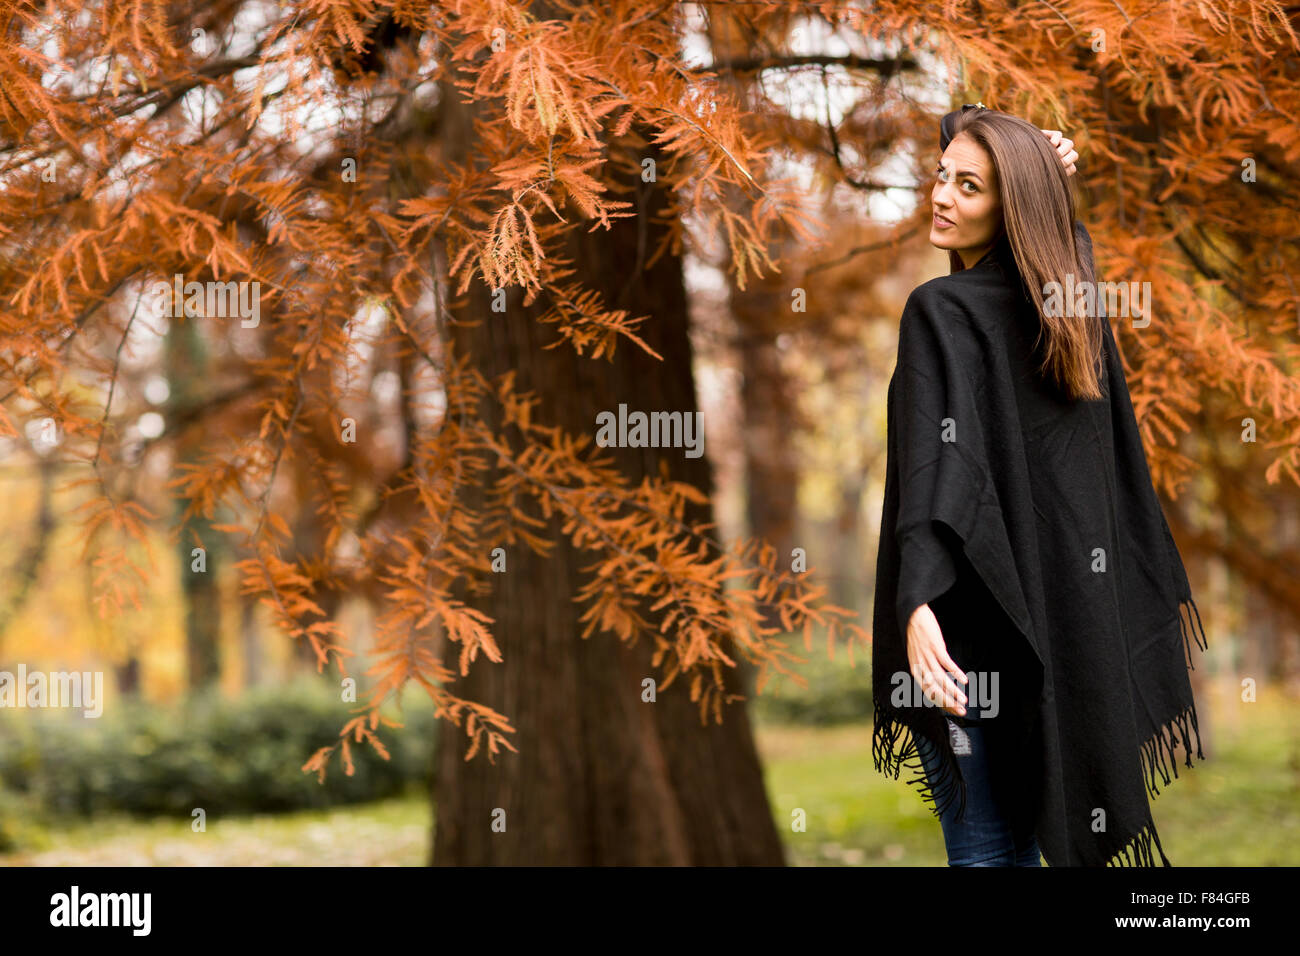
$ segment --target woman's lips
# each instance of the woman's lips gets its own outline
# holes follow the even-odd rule
[[[933,214],[933,221],[935,228],[942,229],[954,226],[955,224],[937,214]]]

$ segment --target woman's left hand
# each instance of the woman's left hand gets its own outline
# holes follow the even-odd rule
[[[1074,142],[1064,136],[1061,130],[1047,130],[1042,130],[1056,149],[1066,169],[1067,175],[1073,175],[1076,171],[1076,163],[1079,158],[1078,152],[1074,148]]]

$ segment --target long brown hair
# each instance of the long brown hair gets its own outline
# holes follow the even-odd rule
[[[1002,206],[1002,222],[996,242],[1005,237],[1014,256],[1024,287],[1040,318],[1039,342],[1044,342],[1040,376],[1051,380],[1071,399],[1101,399],[1099,379],[1103,338],[1099,315],[1049,315],[1044,303],[1046,284],[1055,281],[1062,290],[1068,288],[1066,276],[1072,274],[1075,287],[1095,280],[1091,259],[1078,246],[1074,229],[1075,204],[1068,177],[1057,153],[1040,130],[1024,120],[1001,111],[979,108],[962,112],[956,119],[953,136],[966,133],[987,152],[995,169]],[[964,268],[956,250],[949,250],[953,272]]]

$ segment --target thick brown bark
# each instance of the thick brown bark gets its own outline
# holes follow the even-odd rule
[[[465,733],[445,721],[439,754],[433,862],[438,865],[495,864],[607,865],[654,864],[780,864],[784,862],[744,704],[725,707],[723,724],[702,726],[698,706],[689,700],[689,681],[678,681],[651,703],[641,701],[643,678],[657,677],[647,639],[625,647],[608,633],[581,640],[580,606],[571,601],[595,556],[572,549],[554,521],[547,534],[557,545],[545,559],[522,547],[509,549],[507,573],[493,575],[493,594],[469,602],[494,618],[493,632],[505,658],[499,665],[480,659],[453,690],[507,714],[517,731],[512,740],[519,752],[464,761]],[[572,258],[584,283],[603,292],[609,305],[653,316],[639,331],[665,361],[659,362],[624,340],[612,362],[578,357],[567,346],[545,351],[554,334],[534,320],[546,299],[524,309],[520,289],[510,289],[505,314],[489,311],[489,291],[477,280],[455,319],[482,319],[477,328],[454,327],[455,347],[489,377],[515,370],[519,389],[541,396],[538,419],[576,433],[594,434],[597,412],[618,410],[697,411],[681,259],[667,254],[647,271],[642,264],[662,235],[651,217],[665,203],[665,186],[637,181],[638,218],[618,221],[611,231],[577,232],[565,254]],[[655,473],[662,458],[673,477],[710,491],[708,458],[685,458],[684,449],[606,449],[633,480]],[[443,102],[442,133],[449,156],[472,157],[471,110],[451,93]],[[743,673],[728,672],[728,691],[742,693]],[[492,831],[495,809],[506,811],[506,832]],[[446,664],[454,670],[460,646],[449,642]],[[652,146],[637,146],[636,157],[653,156],[664,166]],[[486,553],[498,543],[482,541]]]

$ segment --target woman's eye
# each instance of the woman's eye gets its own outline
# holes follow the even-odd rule
[[[949,182],[953,180],[952,174],[946,170],[941,166],[937,166],[935,171],[940,182]],[[968,194],[976,192],[979,190],[971,180],[964,180],[961,186],[967,186],[971,187]]]
[[[941,166],[935,166],[935,173],[940,182],[953,182],[953,174],[949,172]],[[970,186],[970,190],[965,191],[967,195],[979,193],[979,186],[967,179],[963,179],[962,186]]]

